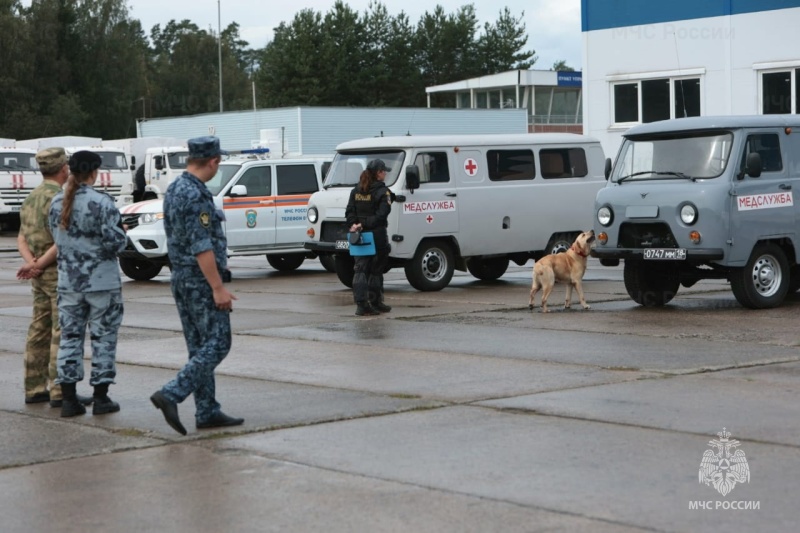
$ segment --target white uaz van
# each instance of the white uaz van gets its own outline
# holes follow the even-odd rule
[[[502,135],[412,136],[367,138],[340,144],[322,190],[309,199],[307,248],[321,255],[333,255],[336,274],[344,285],[352,287],[353,261],[348,252],[345,211],[350,193],[370,159],[381,158],[390,169],[384,181],[396,197],[388,221],[391,267],[404,267],[407,279],[417,290],[434,291],[447,287],[455,270],[465,271],[482,280],[493,280],[503,276],[511,260],[520,265],[533,258],[568,249],[578,234],[593,227],[592,208],[596,192],[604,186],[604,155],[599,142],[593,138],[572,134],[508,134]]]
[[[800,271],[797,264],[800,214],[793,198],[795,187],[800,187],[800,115],[765,115],[685,118],[651,123],[631,128],[624,136],[613,170],[608,166],[609,184],[597,194],[595,232],[597,238],[593,254],[605,265],[618,265],[624,259],[624,279],[626,290],[634,301],[644,306],[661,306],[670,301],[682,285],[688,287],[702,279],[728,279],[738,303],[750,308],[770,308],[781,304],[789,291],[800,289]]]
[[[265,255],[270,265],[277,270],[288,271],[297,269],[311,253],[304,249],[306,227],[306,206],[310,196],[321,188],[322,178],[331,158],[265,159],[231,158],[220,164],[218,174],[206,184],[214,197],[214,204],[225,213],[223,225],[227,236],[228,256]],[[163,267],[169,265],[166,234],[163,221],[163,198],[133,204],[121,210],[123,223],[128,227],[126,249],[118,255],[122,272],[134,280],[149,280],[159,274]],[[332,271],[334,267],[330,264],[325,267]]]

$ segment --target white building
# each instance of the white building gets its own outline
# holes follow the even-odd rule
[[[584,132],[601,140],[605,153],[613,158],[618,150],[622,133],[635,124],[691,116],[800,113],[800,0],[672,0],[668,3],[637,0],[582,0]]]
[[[559,132],[582,133],[582,72],[562,72],[542,70],[513,70],[505,72],[468,79],[426,88],[429,108],[431,104],[431,95],[439,93],[452,93],[454,107],[461,109],[504,109],[515,108],[526,109],[528,116],[529,132]]]
[[[406,135],[520,133],[527,132],[527,113],[522,109],[460,109],[327,107],[292,107],[202,114],[193,116],[150,119],[138,122],[138,137],[162,136],[183,139],[206,135],[215,135],[219,137],[224,148],[234,150],[250,148],[259,145],[266,145],[272,153],[287,154],[331,154],[341,142],[370,137]]]

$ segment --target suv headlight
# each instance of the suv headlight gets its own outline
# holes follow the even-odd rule
[[[610,207],[604,206],[597,210],[597,220],[601,225],[606,227],[610,225],[613,221],[613,212]]]
[[[316,207],[310,207],[307,211],[307,218],[309,222],[313,224],[317,222],[318,218],[318,211]]]
[[[139,219],[139,223],[143,225],[152,224],[156,223],[157,221],[161,220],[165,217],[162,211],[157,213],[146,213],[141,215]]]
[[[688,225],[692,225],[697,221],[698,215],[696,207],[692,203],[687,203],[680,207],[680,218],[684,224]]]

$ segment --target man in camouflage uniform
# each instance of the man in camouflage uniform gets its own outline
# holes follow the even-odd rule
[[[23,203],[20,214],[20,231],[18,237],[18,248],[25,263],[17,272],[18,279],[30,279],[33,293],[33,317],[26,340],[25,363],[25,403],[36,403],[49,401],[51,406],[60,408],[62,401],[61,387],[54,383],[57,376],[56,363],[60,337],[57,302],[57,287],[56,248],[48,221],[48,215],[53,197],[60,192],[69,174],[64,148],[49,148],[36,153],[36,159],[44,181],[33,190]],[[91,398],[80,396],[82,403],[91,403]]]
[[[188,140],[189,158],[186,171],[168,187],[164,202],[164,222],[167,235],[167,247],[172,270],[171,287],[181,321],[189,355],[189,361],[173,380],[151,396],[152,403],[161,410],[167,423],[184,436],[187,432],[179,419],[177,405],[193,393],[196,407],[196,425],[198,429],[240,425],[245,420],[225,415],[215,397],[215,369],[227,355],[231,346],[230,314],[234,297],[223,285],[227,270],[226,238],[221,223],[224,218],[222,212],[216,210],[212,196],[205,184],[217,174],[222,155],[226,154],[220,147],[219,138],[208,136]]]
[[[84,414],[86,410],[77,399],[75,391],[76,383],[84,379],[83,353],[87,326],[91,334],[92,359],[90,383],[93,387],[93,415],[101,415],[119,411],[119,405],[108,397],[108,389],[116,377],[115,361],[118,331],[123,318],[123,303],[117,254],[125,248],[126,240],[120,214],[111,196],[92,187],[97,179],[102,160],[98,154],[90,151],[79,151],[72,155],[69,164],[71,175],[63,191],[52,199],[49,217],[50,228],[57,246],[59,322],[62,334],[57,358],[58,375],[57,382],[62,386],[63,400],[60,417],[70,417]]]

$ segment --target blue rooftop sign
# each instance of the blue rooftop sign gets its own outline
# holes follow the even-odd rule
[[[557,86],[582,87],[582,72],[557,72]]]

